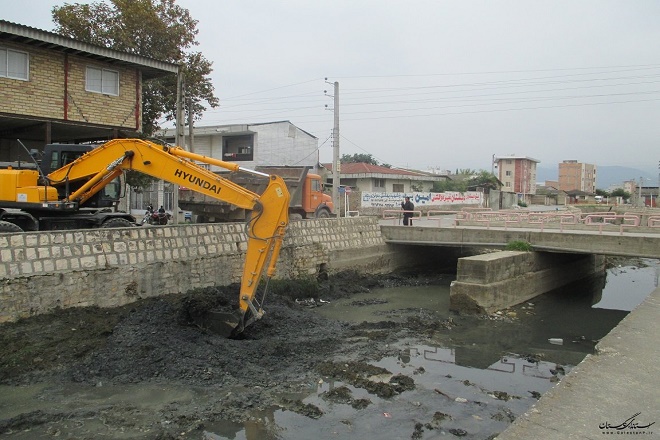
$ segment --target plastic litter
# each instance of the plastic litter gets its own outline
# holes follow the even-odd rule
[[[561,338],[552,338],[548,339],[548,341],[550,344],[559,345],[563,345],[563,339]]]

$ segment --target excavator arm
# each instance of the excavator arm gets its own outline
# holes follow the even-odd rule
[[[277,262],[288,222],[289,192],[283,179],[279,176],[269,175],[241,167],[236,164],[188,152],[179,147],[164,146],[149,141],[137,139],[116,139],[103,144],[69,164],[50,173],[47,177],[52,186],[78,181],[86,182],[78,190],[68,196],[68,202],[83,203],[124,171],[133,170],[182,186],[251,211],[252,215],[246,225],[248,241],[239,297],[239,317],[223,317],[234,336],[243,331],[245,327],[263,316],[262,306],[255,297],[256,290],[265,269],[268,280],[274,275]],[[260,196],[200,166],[196,162],[219,166],[229,170],[253,173],[268,179],[269,183],[265,191]]]

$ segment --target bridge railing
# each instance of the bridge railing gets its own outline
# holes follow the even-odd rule
[[[642,217],[637,213],[630,213],[618,214],[608,211],[590,213],[547,211],[507,210],[493,211],[489,208],[463,208],[459,211],[440,210],[416,211],[392,210],[384,210],[382,219],[387,220],[392,220],[394,226],[401,219],[404,212],[411,212],[414,219],[426,221],[436,221],[440,228],[449,221],[454,228],[460,225],[461,220],[484,224],[488,230],[493,226],[503,226],[506,230],[510,227],[538,226],[542,232],[548,227],[556,230],[558,225],[561,232],[579,225],[583,228],[598,228],[599,235],[617,225],[621,235],[624,231],[644,226],[651,228],[660,228],[660,215],[651,215],[644,221],[645,225],[642,225]]]
[[[412,213],[414,218],[421,219],[422,215],[422,211],[417,211],[395,210],[383,210],[382,215],[382,220],[393,220],[393,225],[397,225],[397,220],[401,220],[403,216],[403,213]]]
[[[580,222],[580,218],[579,214],[575,213],[542,212],[529,212],[527,218],[527,224],[540,224],[541,231],[543,231],[546,224],[553,224],[558,223],[560,227],[560,231],[563,232],[565,225],[575,225]]]
[[[640,226],[640,217],[637,215],[630,215],[624,214],[622,215],[614,214],[607,212],[609,213],[593,214],[587,214],[583,219],[585,225],[591,225],[598,226],[599,233],[602,234],[604,225],[619,225],[619,231],[621,235],[625,227],[636,227]]]
[[[521,223],[524,217],[523,213],[515,211],[497,211],[493,212],[485,211],[475,212],[471,213],[471,220],[480,223],[485,223],[487,228],[489,230],[492,222],[501,223],[505,224],[505,229],[510,224]]]
[[[456,227],[460,220],[469,220],[472,214],[468,211],[463,210],[459,211],[435,210],[428,210],[426,216],[428,220],[436,220],[438,223],[438,227],[442,226],[444,220],[451,220],[453,227]],[[454,217],[446,218],[448,216],[452,216]]]

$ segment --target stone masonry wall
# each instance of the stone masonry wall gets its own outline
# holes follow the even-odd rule
[[[115,307],[140,299],[171,293],[182,293],[192,289],[240,282],[246,244],[246,236],[242,224],[191,224],[184,225],[122,229],[104,229],[8,234],[0,234],[0,323],[51,311],[56,308],[83,306]],[[290,223],[277,267],[276,278],[293,278],[316,275],[322,269],[331,273],[341,267],[342,254],[349,255],[353,269],[369,266],[374,271],[386,272],[391,265],[377,219],[373,217],[311,220]]]

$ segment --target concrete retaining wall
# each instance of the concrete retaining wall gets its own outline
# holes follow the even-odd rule
[[[535,252],[502,251],[458,259],[457,279],[450,286],[450,309],[463,312],[490,313],[524,302],[538,295],[590,276],[604,270],[604,257],[595,255],[566,254]]]
[[[9,234],[0,234],[0,322],[14,321],[19,318],[48,312],[58,307],[92,306],[113,307],[129,303],[139,299],[170,293],[182,293],[191,289],[239,283],[247,244],[242,224],[194,224],[172,226],[123,229],[105,229]],[[276,278],[294,278],[316,275],[321,268],[331,273],[346,268],[381,273],[393,270],[399,257],[385,245],[376,217],[295,221],[289,225],[277,269]]]

